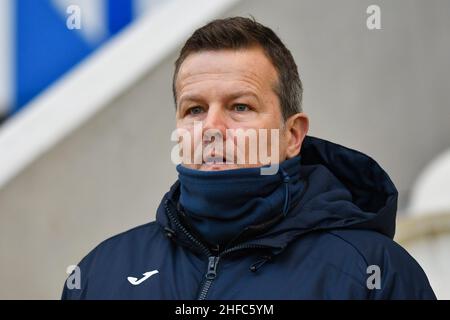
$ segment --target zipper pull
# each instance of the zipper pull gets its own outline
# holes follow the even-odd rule
[[[217,274],[217,266],[219,259],[219,257],[215,256],[211,256],[210,258],[209,256],[208,269],[206,276],[205,275],[206,279],[211,280],[215,279],[215,278]]]

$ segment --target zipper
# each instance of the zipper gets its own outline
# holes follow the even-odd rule
[[[227,249],[220,254],[220,256],[226,255],[233,252],[246,249],[267,249],[272,248],[272,247],[264,245],[250,244],[245,244],[241,245],[238,245],[234,247]]]
[[[242,245],[238,245],[234,247],[227,249],[221,253],[216,256],[212,254],[209,248],[191,234],[180,222],[177,217],[176,218],[168,205],[169,200],[167,198],[164,204],[165,208],[170,220],[174,223],[179,230],[191,241],[199,247],[202,251],[208,258],[208,264],[206,273],[202,282],[200,292],[198,296],[198,300],[205,300],[212,284],[214,280],[217,276],[217,268],[219,261],[223,256],[233,252],[245,249],[261,248],[262,249],[267,248],[271,248],[269,246],[259,245],[254,244]]]
[[[214,280],[217,276],[217,266],[219,261],[223,256],[236,251],[245,249],[260,248],[268,248],[268,246],[258,245],[240,245],[233,247],[224,251],[217,256],[208,256],[208,265],[204,280],[202,282],[201,288],[200,292],[198,296],[198,300],[205,300],[209,291]]]
[[[193,236],[180,222],[177,217],[175,217],[173,213],[170,209],[168,205],[168,198],[164,203],[165,208],[170,220],[174,223],[179,230],[191,241],[199,247],[208,258],[208,267],[204,279],[201,283],[201,287],[200,292],[198,296],[198,300],[205,300],[209,290],[213,281],[217,275],[217,265],[220,257],[212,255],[211,251],[200,241]]]
[[[218,256],[210,256],[209,258],[207,271],[205,275],[205,279],[202,284],[200,292],[198,298],[198,300],[205,300],[213,281],[216,278],[217,274],[217,266],[220,259],[220,257]]]
[[[183,234],[187,236],[189,240],[198,246],[207,257],[208,257],[212,255],[210,251],[202,242],[197,239],[179,222],[178,218],[176,218],[170,209],[168,205],[169,200],[165,199],[167,200],[164,203],[165,208],[170,220],[175,224],[177,228],[183,232]]]

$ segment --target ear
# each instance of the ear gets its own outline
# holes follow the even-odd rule
[[[298,155],[300,151],[302,143],[304,139],[307,134],[309,127],[309,120],[306,114],[302,113],[297,113],[288,118],[285,124],[286,146],[286,154],[287,158],[292,158]]]

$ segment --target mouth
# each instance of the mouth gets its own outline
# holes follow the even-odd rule
[[[222,165],[226,164],[226,160],[224,156],[220,155],[216,155],[212,156],[210,155],[205,158],[202,163],[204,165]]]

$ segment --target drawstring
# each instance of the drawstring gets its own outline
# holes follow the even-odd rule
[[[260,260],[256,261],[255,263],[250,266],[250,271],[255,272],[264,265],[264,264],[272,259],[272,256],[270,255],[265,255],[267,256],[262,256]]]
[[[280,171],[283,177],[283,181],[285,188],[285,199],[283,209],[283,215],[286,216],[288,212],[290,199],[289,184],[290,178],[289,176],[284,169],[280,168]]]

